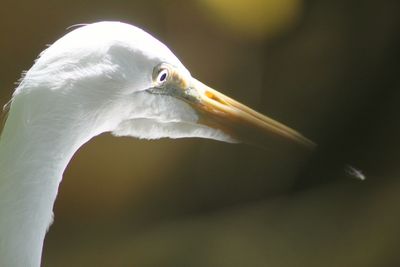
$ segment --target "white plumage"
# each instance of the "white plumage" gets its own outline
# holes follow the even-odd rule
[[[25,75],[13,96],[8,117],[0,141],[0,267],[36,267],[40,265],[43,242],[47,230],[52,221],[52,209],[63,173],[69,161],[78,148],[95,136],[105,132],[127,136],[150,139],[165,137],[177,138],[184,137],[200,137],[232,142],[243,136],[243,132],[236,133],[235,125],[252,130],[270,132],[312,147],[311,142],[294,131],[240,104],[193,79],[187,69],[167,47],[147,33],[133,26],[116,22],[101,22],[79,28],[69,33],[45,50],[29,71]]]

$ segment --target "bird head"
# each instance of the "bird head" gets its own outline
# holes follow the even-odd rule
[[[72,31],[57,41],[43,52],[32,68],[28,71],[14,95],[14,101],[21,95],[35,95],[41,102],[31,101],[31,115],[35,109],[50,114],[57,114],[78,119],[84,127],[93,128],[93,135],[105,132],[111,132],[118,136],[131,136],[148,139],[162,138],[199,137],[229,142],[261,142],[265,136],[272,136],[290,140],[306,147],[314,147],[313,143],[299,133],[276,121],[263,115],[207,86],[194,78],[181,62],[166,46],[146,32],[134,26],[117,22],[102,22],[87,25]]]

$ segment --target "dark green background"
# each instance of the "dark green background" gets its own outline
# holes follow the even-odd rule
[[[51,1],[3,0],[0,5],[1,60],[0,69],[0,98],[2,105],[7,102],[22,71],[28,69],[40,51],[65,33],[69,25],[106,20],[117,20],[132,23],[152,33],[172,49],[194,76],[219,90],[300,131],[319,144],[319,149],[311,158],[275,144],[267,151],[244,145],[233,145],[198,139],[143,141],[127,138],[114,138],[107,134],[98,137],[80,149],[66,171],[55,207],[55,222],[46,238],[44,250],[43,266],[292,266],[400,266],[400,173],[399,160],[400,44],[400,1],[285,1],[300,3],[300,8],[287,25],[270,32],[247,33],[245,27],[236,27],[205,2],[176,0],[168,1]],[[368,180],[360,181],[345,176],[340,162],[354,164],[366,174]],[[266,16],[270,3],[280,4],[278,0],[265,0]],[[244,2],[231,1],[231,6]]]

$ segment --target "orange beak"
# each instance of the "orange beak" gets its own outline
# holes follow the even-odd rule
[[[257,144],[262,144],[266,141],[275,138],[286,140],[294,143],[309,149],[313,149],[316,145],[310,140],[298,132],[238,102],[229,97],[224,95],[193,78],[189,89],[195,91],[197,101],[193,102],[188,102],[200,113],[200,118],[199,123],[214,128],[219,129],[229,135],[236,140],[248,143]]]

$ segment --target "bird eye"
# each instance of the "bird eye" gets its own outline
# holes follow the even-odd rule
[[[157,83],[161,84],[165,82],[167,79],[169,75],[168,69],[161,69],[158,74],[156,79]]]

